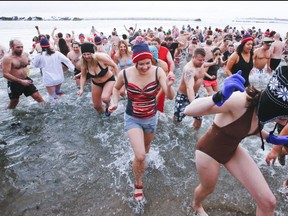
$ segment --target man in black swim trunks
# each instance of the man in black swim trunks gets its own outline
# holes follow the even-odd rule
[[[18,104],[20,95],[24,93],[26,97],[30,96],[39,103],[43,105],[46,104],[44,100],[33,83],[33,81],[27,74],[27,66],[31,63],[27,53],[23,52],[23,45],[21,41],[15,39],[10,41],[10,46],[11,52],[3,57],[2,68],[3,72],[3,76],[8,80],[8,93],[10,100],[10,102],[7,107],[9,109],[14,109]]]

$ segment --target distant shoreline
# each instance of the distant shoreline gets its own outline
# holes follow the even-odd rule
[[[53,16],[50,18],[45,18],[36,16],[32,17],[17,17],[19,16],[6,17],[2,16],[1,18],[0,16],[0,21],[76,21],[95,20],[158,20],[177,21],[197,21],[201,22],[202,21],[201,18],[192,19],[190,18],[153,18],[143,17],[139,18],[131,17],[109,18],[105,17],[97,18],[89,18],[69,17],[57,17]]]
[[[61,17],[51,16],[50,18],[46,18],[37,16],[21,17],[16,16],[8,17],[2,16],[1,18],[0,16],[0,21],[77,21],[98,20],[149,20],[170,21],[191,21],[200,22],[203,20],[200,18],[193,19],[191,18],[173,18],[163,17],[159,18],[143,17],[137,18],[139,17],[107,17],[89,18],[69,17]],[[288,19],[272,18],[261,18],[251,17],[249,18],[236,18],[231,21],[234,22],[246,22],[265,23],[284,23],[288,22]]]

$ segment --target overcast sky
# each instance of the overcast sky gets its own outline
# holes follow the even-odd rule
[[[240,18],[256,17],[259,18],[288,18],[287,13],[288,1],[203,1],[133,1],[64,1],[0,1],[0,16],[17,16],[21,17],[38,16],[46,18],[50,18],[52,16],[67,17],[81,17],[79,18],[99,17],[152,17],[189,18],[194,19],[198,18],[205,19],[218,18],[216,19],[227,18],[231,19]]]

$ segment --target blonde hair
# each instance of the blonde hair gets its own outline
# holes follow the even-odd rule
[[[91,53],[92,59],[91,64],[92,66],[96,66],[98,65],[98,61],[96,53]],[[81,63],[81,67],[82,65],[85,67],[86,73],[88,70],[88,63],[86,59],[85,59],[83,55],[82,54]]]

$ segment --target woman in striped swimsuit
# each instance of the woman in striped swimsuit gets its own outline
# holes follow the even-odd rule
[[[124,124],[124,128],[127,133],[135,155],[133,162],[133,170],[135,178],[135,189],[134,196],[137,201],[144,201],[142,176],[143,176],[145,168],[145,158],[150,148],[150,144],[154,137],[158,120],[156,96],[160,87],[161,87],[167,96],[168,99],[173,100],[175,93],[172,86],[174,82],[175,78],[173,74],[166,76],[166,75],[162,68],[152,65],[152,54],[149,49],[148,45],[144,42],[141,42],[133,46],[133,54],[132,58],[134,65],[124,70],[120,71],[118,78],[114,86],[113,93],[113,98],[114,104],[109,107],[109,112],[112,112],[118,108],[119,92],[121,87],[125,85],[128,97],[128,100],[124,117],[125,122]]]

